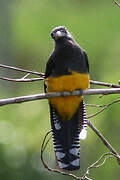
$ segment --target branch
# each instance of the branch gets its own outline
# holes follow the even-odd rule
[[[90,80],[90,84],[98,85],[103,86],[109,87],[112,88],[120,88],[120,85],[113,84],[109,83],[102,82]]]
[[[76,90],[72,92],[59,92],[47,93],[39,94],[24,96],[11,98],[5,99],[1,99],[0,102],[0,106],[6,105],[8,104],[21,103],[35,100],[46,99],[53,97],[58,97],[63,96],[61,97],[70,96],[74,96],[89,95],[94,95],[101,94],[105,95],[112,94],[119,94],[120,92],[120,88],[113,88],[111,89],[94,89],[82,90],[84,91],[80,90]]]
[[[33,82],[37,81],[44,80],[44,78],[28,78],[30,79],[26,78],[27,79],[23,78],[19,79],[15,79],[4,77],[0,77],[1,80],[3,80],[15,82]]]
[[[43,78],[32,78],[22,81],[24,80],[19,79],[15,79],[4,77],[0,77],[0,79],[9,81],[18,82],[32,82],[41,80],[45,80],[44,79],[45,74],[43,73],[38,72],[34,71],[27,70],[18,68],[5,65],[1,64],[0,63],[0,67],[13,70],[22,72],[32,74],[38,75],[42,77]],[[109,83],[102,82],[91,80],[90,79],[90,84],[98,85],[107,87],[116,88],[120,88],[120,85],[113,84]]]
[[[86,106],[98,108],[105,107],[107,105],[102,105],[90,104],[86,104]]]
[[[84,175],[83,174],[83,178],[84,180],[87,176],[88,175],[89,175],[91,169],[96,168],[98,168],[104,165],[107,159],[115,157],[116,156],[112,153],[104,153],[98,160],[88,167]],[[103,162],[101,164],[97,164],[102,160],[103,158]],[[106,156],[107,156],[107,157],[106,158]]]
[[[1,64],[0,63],[0,67],[13,70],[21,72],[33,74],[38,75],[42,77],[44,77],[44,73],[41,73],[34,71],[27,70],[19,68],[9,66]]]
[[[26,79],[24,77],[25,80],[22,79],[24,78],[16,79],[5,77],[0,77],[1,80],[3,80],[15,82],[33,82],[41,80],[44,80],[44,75],[42,72],[42,78],[32,78]],[[119,85],[108,83],[98,81],[90,80],[90,84],[103,86],[113,88],[120,88],[120,85]],[[35,74],[38,73],[37,76],[39,73],[40,72],[35,72],[33,71],[31,72]]]
[[[92,115],[91,115],[87,117],[88,119],[93,117],[99,114],[109,107],[110,106],[115,103],[120,102],[120,99],[116,99],[118,100],[115,100],[105,105],[93,105],[95,108],[95,106],[100,107],[104,107],[102,109]],[[92,106],[92,105],[91,104],[91,106]]]
[[[104,144],[115,156],[117,158],[119,165],[120,163],[120,156],[116,151],[111,145],[105,138],[95,127],[90,121],[87,121],[88,126],[94,131]]]
[[[116,5],[120,7],[120,3],[119,3],[115,0],[113,0]]]

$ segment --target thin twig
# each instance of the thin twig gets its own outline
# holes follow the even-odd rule
[[[46,137],[43,142],[41,150],[42,154],[43,153],[46,147],[50,140],[52,136],[52,134],[51,135],[48,139],[46,143],[45,144],[45,140],[50,133],[52,133],[52,131],[51,129],[46,135]]]
[[[42,77],[44,77],[44,73],[42,73],[34,71],[27,70],[23,69],[10,66],[6,65],[0,64],[0,67],[13,70],[22,72],[27,73],[38,75]]]
[[[21,78],[21,79],[25,79],[26,78],[31,74],[29,73],[28,73]]]
[[[28,78],[30,79],[26,78],[27,79],[23,78],[19,79],[15,79],[4,77],[0,77],[1,80],[5,80],[15,82],[33,82],[43,80],[45,78]]]
[[[120,3],[119,3],[115,0],[113,0],[116,5],[120,7]]]
[[[13,67],[6,65],[0,64],[0,67],[13,70],[22,72],[27,73],[38,75],[42,77],[44,79],[45,74],[40,72],[32,71],[19,68]],[[107,83],[98,81],[90,80],[90,84],[98,85],[103,86],[114,88],[120,88],[120,86],[115,84]],[[3,77],[0,78],[1,79],[10,81],[18,82],[31,82],[41,80],[43,79],[37,79],[37,78],[32,81],[31,79],[31,81],[27,80],[29,81],[19,81],[18,79],[15,81],[15,79],[12,80],[11,78]]]
[[[43,78],[31,78],[24,80],[22,79],[25,79],[30,73],[26,75],[22,78],[18,79],[16,79],[5,77],[0,77],[0,79],[8,81],[17,82],[33,82],[41,80],[44,80],[44,75],[43,73]],[[107,83],[96,81],[90,80],[90,84],[104,86],[112,88],[120,88],[120,85],[113,84],[109,83]]]
[[[53,97],[58,97],[63,96],[61,97],[70,96],[74,96],[89,95],[93,95],[102,94],[106,95],[111,94],[119,94],[120,92],[120,88],[113,88],[111,89],[94,89],[82,90],[84,91],[80,90],[76,90],[72,92],[59,92],[47,93],[39,94],[24,96],[11,98],[5,99],[1,99],[0,102],[0,106],[6,105],[8,104],[21,103],[35,100],[46,99]]]
[[[84,175],[83,174],[83,178],[90,174],[90,170],[92,170],[94,168],[99,168],[104,165],[107,159],[111,158],[116,157],[113,153],[104,153],[100,158],[87,168],[87,169]],[[103,158],[103,162],[101,164],[97,164],[102,160]],[[106,157],[107,156],[109,157]],[[104,158],[105,158],[105,159],[104,160]]]
[[[0,67],[13,70],[22,72],[26,73],[30,73],[26,75],[25,76],[25,77],[21,79],[15,79],[4,77],[0,77],[0,79],[9,81],[18,82],[33,82],[41,80],[45,80],[44,79],[45,74],[43,73],[38,72],[34,71],[27,70],[19,68],[13,67],[6,65],[0,64]],[[114,88],[120,88],[120,85],[113,84],[109,83],[102,82],[91,80],[90,79],[90,84],[98,85],[103,86]],[[29,74],[33,74],[41,76],[43,78],[33,78],[25,79]],[[23,80],[24,79],[26,80]]]
[[[90,84],[98,85],[103,86],[104,86],[112,88],[120,88],[120,85],[118,85],[110,83],[101,82],[92,80],[90,80]]]
[[[104,107],[107,105],[102,105],[90,104],[86,104],[86,106],[99,108]]]
[[[108,158],[111,158],[111,157],[117,157],[113,153],[104,153],[104,154],[102,154],[102,156],[96,161],[91,165],[87,169],[87,173],[91,168],[98,168],[102,166]],[[98,164],[106,156],[108,156],[108,157],[103,160],[103,162],[101,164]],[[109,156],[108,155],[109,155]]]
[[[103,108],[102,109],[95,113],[87,117],[88,119],[93,117],[99,114],[109,107],[110,106],[115,103],[116,103],[120,102],[120,99],[116,99],[118,100],[115,100],[111,102],[108,104],[102,106]],[[98,106],[99,106],[99,105],[98,104]],[[105,107],[103,107],[103,106],[104,106]]]
[[[119,164],[120,164],[120,156],[117,152],[105,138],[96,128],[88,119],[87,125],[88,123],[88,125],[97,135],[108,149],[114,154],[117,159]]]

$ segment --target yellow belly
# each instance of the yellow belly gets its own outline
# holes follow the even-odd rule
[[[48,90],[48,92],[56,92],[69,91],[73,91],[77,89],[82,89],[84,90],[88,88],[89,86],[89,75],[87,74],[80,73],[74,72],[73,71],[71,75],[66,75],[58,77],[52,77],[46,78],[45,82],[46,82]],[[52,106],[56,109],[58,113],[62,118],[64,120],[68,120],[72,118],[72,117],[75,113],[79,106],[82,99],[82,96],[70,96],[66,97],[61,97],[49,98],[49,101]]]

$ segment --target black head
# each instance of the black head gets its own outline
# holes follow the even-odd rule
[[[65,26],[59,26],[55,28],[54,28],[51,33],[51,37],[56,41],[67,40],[68,39],[69,40],[73,40],[73,38],[71,34],[70,34]]]

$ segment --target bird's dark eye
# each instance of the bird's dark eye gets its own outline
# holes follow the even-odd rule
[[[51,35],[54,39],[55,36],[55,32],[52,32]]]
[[[60,31],[66,34],[66,30],[63,29],[63,30]]]

